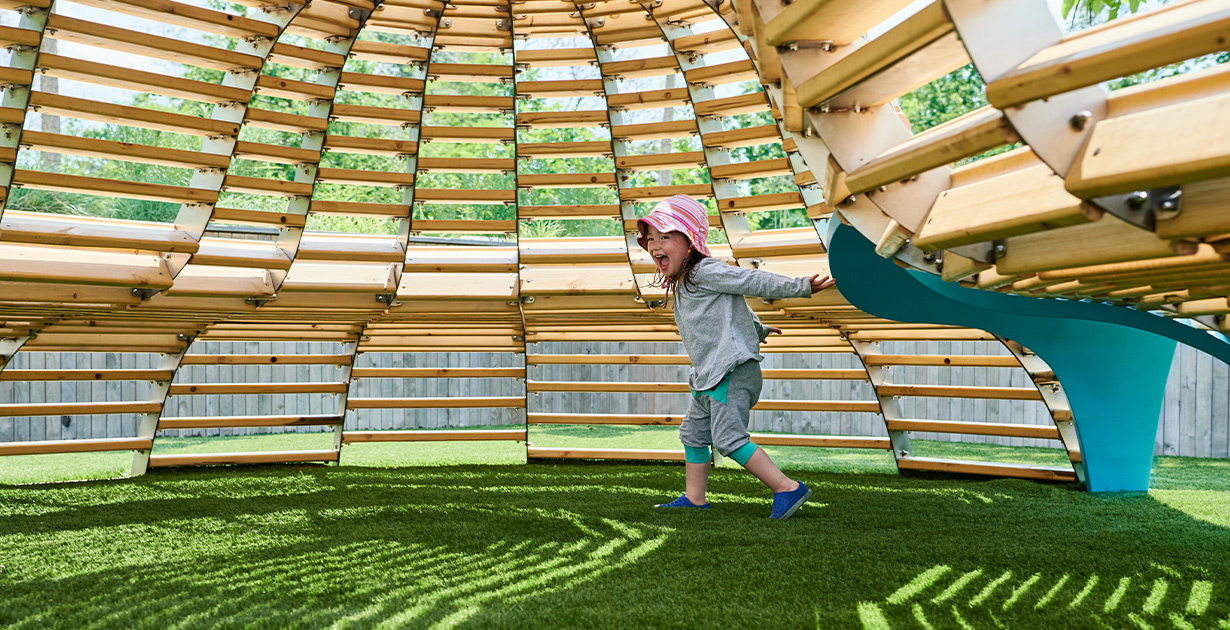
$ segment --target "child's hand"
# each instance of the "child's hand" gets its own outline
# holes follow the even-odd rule
[[[783,330],[779,328],[771,326],[767,326],[765,327],[769,330],[770,334],[783,334]]]
[[[811,276],[810,281],[812,294],[818,293],[818,292],[831,287],[835,285],[835,281],[828,276],[824,276],[822,280],[818,274]]]

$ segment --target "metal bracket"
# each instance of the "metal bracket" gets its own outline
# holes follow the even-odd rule
[[[379,294],[375,294],[375,298],[378,303],[389,304],[393,302],[395,295],[391,293],[383,293]]]
[[[535,296],[520,296],[520,300],[522,304],[532,304],[535,300]]]
[[[130,292],[132,296],[140,298],[143,301],[148,299],[159,292],[159,289],[141,288],[132,288]]]
[[[1155,231],[1157,221],[1175,218],[1181,213],[1183,205],[1183,192],[1181,186],[1172,186],[1131,192],[1126,194],[1099,197],[1088,200],[1093,204],[1118,218],[1148,231]]]

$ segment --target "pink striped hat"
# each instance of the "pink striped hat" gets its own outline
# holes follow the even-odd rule
[[[640,235],[637,240],[642,248],[646,250],[646,225],[651,225],[663,233],[674,231],[682,232],[687,236],[693,247],[705,256],[712,256],[706,244],[709,231],[709,224],[705,209],[699,202],[687,195],[675,195],[657,204],[649,215],[638,220]]]

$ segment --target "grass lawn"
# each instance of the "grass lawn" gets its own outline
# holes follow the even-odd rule
[[[1230,461],[1157,457],[1152,492],[1093,495],[1068,485],[928,474],[898,475],[887,452],[770,448],[783,467],[815,489],[812,500],[787,522],[769,521],[769,492],[737,467],[714,471],[708,511],[657,511],[649,506],[676,497],[683,487],[681,464],[525,463],[520,444],[355,444],[343,450],[343,466],[260,466],[156,471],[135,479],[13,484],[121,474],[128,455],[42,456],[0,458],[0,497],[0,628],[435,627],[516,628],[1203,628],[1230,630]],[[331,435],[295,435],[165,441],[159,451],[327,448]],[[978,456],[991,449],[980,445],[916,443],[916,450],[932,456]],[[534,444],[575,443],[580,434],[532,429]],[[1049,449],[995,449],[1023,461],[1052,462]],[[639,447],[673,448],[647,436]],[[587,436],[597,444],[613,436],[601,432]]]

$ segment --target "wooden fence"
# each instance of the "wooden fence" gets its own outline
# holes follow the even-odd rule
[[[1191,348],[1180,347],[1173,361],[1155,447],[1156,454],[1230,458],[1230,368]],[[230,415],[281,415],[330,413],[336,404],[330,395],[312,394],[236,396],[181,396],[170,398],[164,417]],[[372,409],[349,413],[346,429],[361,430],[430,428],[523,424],[524,409]],[[0,442],[35,440],[132,437],[136,432],[135,415],[32,418],[0,418]],[[524,395],[524,385],[519,379],[361,379],[351,394],[360,397],[459,397]],[[1051,423],[1044,405],[1026,401],[935,399],[903,399],[905,417],[1041,424]],[[684,412],[689,398],[679,394],[571,394],[533,393],[532,408],[544,412],[668,414]],[[0,404],[32,402],[127,401],[144,399],[149,384],[138,382],[53,382],[0,382]],[[886,435],[883,421],[877,414],[758,411],[753,414],[752,431],[872,436]],[[189,366],[181,367],[179,379],[191,382],[324,382],[336,380],[336,368],[325,366]],[[686,379],[686,366],[588,366],[546,365],[530,367],[531,380],[597,380],[680,382]],[[894,383],[1007,387],[1029,387],[1028,376],[1019,369],[913,367],[894,374]],[[357,366],[386,367],[516,367],[524,360],[520,355],[445,353],[437,354],[362,354]],[[65,368],[91,369],[110,368],[145,369],[153,367],[153,355],[124,354],[20,353],[10,367],[16,369]],[[857,381],[765,381],[763,399],[874,400],[870,384]],[[623,353],[628,354],[682,352],[677,344],[601,343],[538,344],[532,352],[543,354]],[[973,342],[886,342],[884,352],[906,354],[1006,354],[998,344]],[[862,368],[853,354],[768,354],[765,369]],[[326,354],[337,351],[328,344],[212,343],[209,352]],[[1053,442],[1019,438],[917,434],[919,438],[994,443],[1056,446]],[[266,429],[206,429],[166,431],[165,435],[219,435],[316,430],[302,427]]]

